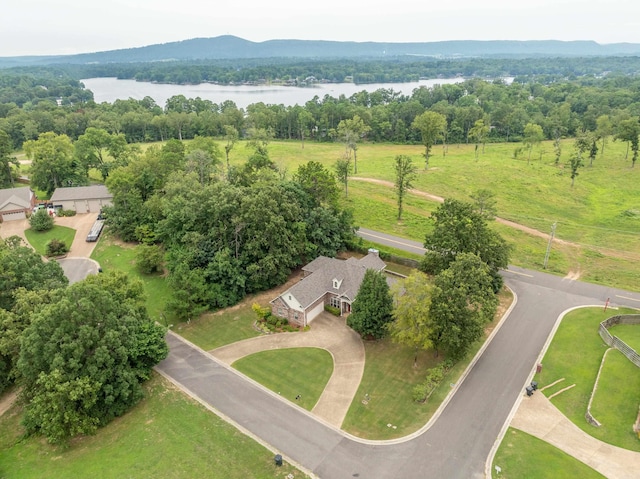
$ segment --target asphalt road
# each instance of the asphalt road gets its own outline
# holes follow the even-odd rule
[[[91,274],[98,274],[99,266],[96,261],[87,258],[75,257],[71,257],[57,260],[63,270],[65,275],[69,280],[70,284],[81,281]]]
[[[157,366],[158,370],[285,456],[322,478],[482,478],[487,457],[517,399],[530,379],[539,354],[559,315],[569,308],[582,305],[602,305],[609,297],[613,305],[640,306],[640,294],[568,280],[542,273],[512,267],[504,272],[505,282],[517,294],[517,303],[438,418],[430,427],[416,437],[390,444],[358,440],[318,421],[309,414],[218,363],[210,356],[171,334],[167,337],[170,347],[170,356]],[[390,241],[395,248],[418,248],[421,244],[362,229],[359,234],[376,235],[376,242]]]

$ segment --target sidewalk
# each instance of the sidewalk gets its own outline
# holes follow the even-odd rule
[[[210,351],[213,356],[228,365],[245,356],[265,350],[301,347],[315,347],[328,350],[333,357],[334,367],[332,375],[318,401],[311,412],[335,427],[340,428],[359,386],[364,371],[365,355],[363,343],[357,333],[346,326],[344,318],[335,317],[327,313],[321,313],[311,324],[311,329],[307,332],[275,334],[253,338],[235,343]]]
[[[554,446],[584,463],[609,479],[635,479],[640,477],[640,453],[627,450],[607,444],[592,437],[580,429],[562,414],[541,392],[536,392],[530,397],[523,397],[516,413],[511,422],[511,426],[534,436]]]

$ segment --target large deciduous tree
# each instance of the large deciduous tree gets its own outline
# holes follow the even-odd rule
[[[318,204],[323,204],[332,205],[336,204],[338,193],[335,177],[331,172],[320,163],[315,161],[311,161],[300,166],[293,177],[293,181],[297,182]]]
[[[340,184],[344,185],[345,197],[348,197],[348,181],[350,176],[352,172],[352,168],[351,164],[350,157],[345,155],[345,157],[336,161],[334,167],[338,181]]]
[[[392,315],[394,320],[387,325],[393,341],[414,348],[416,352],[414,360],[414,368],[417,364],[418,351],[427,349],[432,346],[430,335],[431,329],[429,310],[431,302],[431,294],[432,286],[427,275],[419,271],[414,271],[404,279],[396,282],[391,289],[395,305]]]
[[[541,126],[537,124],[533,123],[527,123],[524,130],[523,142],[528,151],[527,163],[529,164],[533,147],[540,144],[544,138],[544,133]]]
[[[472,253],[478,255],[488,266],[494,281],[494,291],[498,291],[502,284],[502,280],[498,270],[508,266],[510,248],[501,236],[489,228],[485,219],[482,214],[475,210],[472,204],[452,199],[447,199],[433,213],[434,227],[431,233],[427,235],[424,243],[426,251],[420,268],[427,273],[437,274],[449,267],[460,253]]]
[[[615,139],[618,140],[627,142],[627,152],[625,156],[625,160],[628,156],[629,147],[633,151],[632,162],[632,166],[633,168],[638,157],[640,130],[640,124],[637,118],[632,118],[630,119],[623,120],[618,123]]]
[[[412,188],[412,182],[416,176],[416,167],[414,166],[410,157],[406,155],[398,155],[395,159],[394,169],[395,171],[395,187],[397,199],[398,211],[398,221],[400,221],[402,217],[404,199],[408,190]]]
[[[0,130],[0,188],[6,188],[13,187],[14,183],[14,176],[13,167],[17,168],[19,167],[19,163],[15,157],[11,156],[13,151],[12,142],[10,137],[4,130]]]
[[[493,319],[499,302],[492,288],[493,280],[489,267],[477,255],[469,253],[460,253],[449,268],[439,273],[436,277],[429,309],[430,325],[429,337],[437,351],[443,351],[452,359],[462,358],[469,350],[473,343],[481,338],[485,327]]]
[[[84,134],[80,136],[74,145],[76,158],[82,166],[86,174],[90,168],[95,168],[99,170],[103,178],[106,179],[113,168],[126,165],[127,157],[127,142],[124,134],[111,134],[103,129],[88,127]]]
[[[26,154],[32,161],[30,176],[31,184],[37,188],[44,190],[51,195],[57,187],[78,185],[87,181],[86,175],[84,175],[74,160],[74,147],[68,135],[58,135],[52,132],[41,133],[37,140],[30,140],[24,143],[24,150]]]
[[[436,142],[444,137],[447,126],[447,120],[445,116],[439,113],[432,111],[426,111],[415,118],[412,124],[412,127],[420,132],[422,140],[422,143],[425,147],[425,169],[428,169],[429,164],[429,160],[431,153],[431,149]]]
[[[392,319],[392,312],[393,306],[391,294],[384,273],[369,269],[365,273],[360,288],[352,305],[352,311],[347,320],[347,324],[365,339],[378,339],[384,337],[387,332],[387,325]]]
[[[18,368],[21,374],[22,397],[25,401],[24,423],[28,432],[44,434],[51,443],[64,442],[77,434],[91,434],[100,426],[123,414],[142,397],[141,383],[150,377],[151,368],[167,355],[168,350],[164,337],[164,330],[149,318],[143,303],[142,283],[130,281],[126,275],[113,273],[92,276],[63,290],[48,304],[34,314],[31,323],[23,333]]]

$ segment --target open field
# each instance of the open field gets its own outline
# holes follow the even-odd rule
[[[588,479],[604,478],[604,476],[577,460],[545,442],[517,429],[509,428],[494,458],[492,470],[494,478],[511,479],[571,479],[575,478]],[[497,475],[495,465],[502,471]]]
[[[469,195],[482,188],[490,189],[496,195],[498,216],[549,234],[553,223],[557,223],[556,238],[574,243],[570,245],[554,242],[547,271],[560,275],[574,274],[587,281],[634,290],[640,289],[640,270],[635,266],[640,257],[640,168],[632,169],[630,160],[625,160],[626,143],[609,141],[603,156],[598,156],[592,167],[581,168],[573,188],[565,164],[573,148],[573,140],[564,140],[561,162],[555,167],[551,142],[543,142],[540,148],[543,152],[542,161],[535,147],[530,164],[524,159],[513,160],[513,153],[520,143],[487,144],[484,153],[475,161],[473,145],[450,145],[445,158],[440,145],[434,148],[429,170],[423,170],[422,145],[360,144],[358,150],[358,176],[394,182],[393,160],[397,154],[406,154],[413,158],[420,171],[414,183],[415,189],[441,196],[470,201]],[[346,205],[352,208],[358,225],[421,241],[430,228],[428,216],[438,204],[416,195],[408,195],[402,221],[396,221],[397,208],[393,188],[351,180]],[[303,150],[299,142],[274,142],[269,145],[270,157],[291,176],[299,165],[311,160],[318,161],[330,168],[343,153],[345,147],[339,143],[306,143]],[[492,226],[514,245],[512,263],[527,268],[542,269],[547,240],[496,223]],[[230,155],[233,163],[242,163],[249,154],[240,142]]]
[[[596,378],[604,353],[608,348],[598,334],[598,326],[601,321],[615,314],[633,313],[638,312],[633,310],[604,311],[599,308],[581,308],[567,314],[563,319],[542,361],[543,371],[534,377],[541,388],[562,378],[566,379],[542,392],[547,396],[575,384],[572,388],[551,399],[552,403],[575,424],[590,435],[607,443],[635,451],[640,451],[640,440],[632,433],[631,425],[635,422],[640,402],[640,369],[635,366],[618,351],[612,349],[607,355],[597,391],[594,397],[591,413],[603,425],[597,428],[587,423],[584,417]]]
[[[222,479],[233,478],[283,478],[292,473],[297,477],[305,477],[290,465],[275,467],[272,453],[237,430],[185,395],[160,376],[155,375],[145,386],[145,398],[129,412],[98,431],[95,436],[75,438],[67,450],[47,444],[45,440],[35,437],[23,438],[20,423],[21,409],[16,405],[0,418],[0,478],[45,479],[92,477],[107,479],[128,477],[185,478],[209,477]]]

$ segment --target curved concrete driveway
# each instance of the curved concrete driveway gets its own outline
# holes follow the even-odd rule
[[[221,347],[209,352],[216,358],[228,365],[243,357],[265,350],[302,347],[315,347],[324,349],[330,352],[333,358],[334,366],[333,372],[312,412],[314,414],[333,426],[340,428],[359,386],[363,374],[365,362],[365,351],[361,339],[352,329],[347,327],[344,318],[338,318],[327,313],[322,313],[313,321],[310,331],[298,333],[287,333],[256,337]]]

